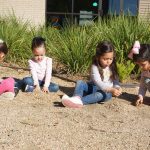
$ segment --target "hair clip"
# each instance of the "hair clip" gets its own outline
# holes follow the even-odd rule
[[[133,47],[128,55],[129,58],[132,59],[133,59],[133,54],[139,54],[140,44],[140,42],[139,41],[135,41],[134,45],[133,46]]]

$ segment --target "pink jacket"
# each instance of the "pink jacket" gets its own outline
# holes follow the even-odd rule
[[[13,78],[9,78],[2,80],[0,83],[0,96],[2,93],[9,92],[14,92],[14,84],[15,82]]]

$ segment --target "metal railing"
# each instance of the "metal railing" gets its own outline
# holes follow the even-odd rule
[[[46,16],[50,15],[57,16],[55,15],[60,16],[70,16],[71,20],[71,22],[73,25],[75,21],[74,18],[76,16],[78,16],[80,18],[81,15],[86,15],[89,16],[87,15],[91,16],[91,15],[95,18],[92,19],[98,18],[96,19],[100,19],[101,13],[96,13],[98,14],[94,13],[90,14],[88,13],[81,13],[83,12],[78,13],[66,12],[46,12]]]

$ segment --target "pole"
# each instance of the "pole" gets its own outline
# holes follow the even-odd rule
[[[123,0],[120,0],[120,13],[122,16],[123,12]]]
[[[99,0],[98,3],[98,20],[100,20],[102,7],[102,0]]]
[[[71,13],[71,22],[73,25],[73,18],[74,14],[73,16],[74,10],[74,0],[72,0],[72,4],[71,11],[72,15]]]

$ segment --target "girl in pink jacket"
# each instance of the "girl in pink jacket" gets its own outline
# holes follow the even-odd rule
[[[15,82],[13,78],[10,77],[6,79],[0,79],[0,99],[13,99],[15,95],[14,88],[14,86]],[[0,38],[0,62],[2,62],[5,56],[8,52],[8,49],[6,43],[2,40]]]

